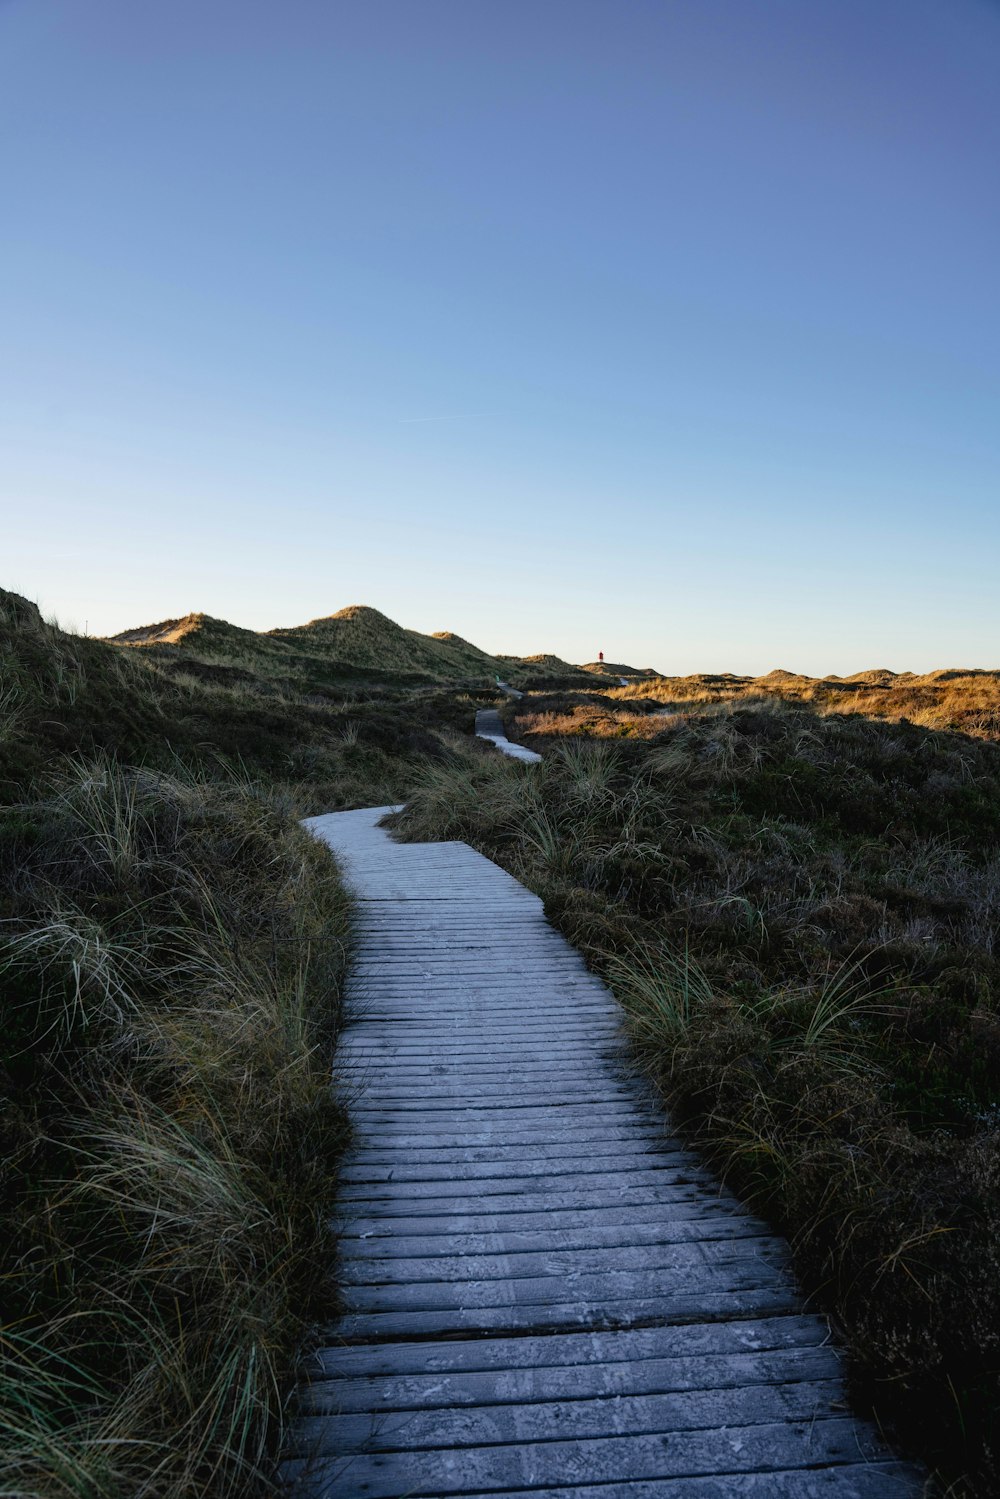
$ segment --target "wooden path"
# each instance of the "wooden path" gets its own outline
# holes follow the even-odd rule
[[[871,1429],[846,1411],[839,1363],[821,1319],[805,1313],[788,1270],[786,1247],[724,1191],[666,1128],[661,1110],[627,1072],[615,1002],[547,921],[537,898],[463,843],[395,844],[376,826],[388,808],[311,818],[310,826],[336,850],[358,899],[359,940],[340,1066],[356,1089],[357,1144],[344,1175],[340,1235],[345,1314],[313,1361],[284,1474],[301,1499],[391,1499],[497,1495],[521,1499],[908,1499],[922,1491],[918,1473],[888,1455]]]
[[[494,709],[477,710],[475,725],[476,737],[491,741],[506,756],[530,763],[538,763],[542,757],[536,752],[507,738],[503,722],[498,711]]]

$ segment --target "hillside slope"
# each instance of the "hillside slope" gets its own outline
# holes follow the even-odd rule
[[[509,663],[492,656],[449,631],[429,636],[403,627],[371,607],[355,605],[303,625],[256,633],[200,612],[124,631],[109,638],[111,644],[144,649],[164,663],[179,657],[250,672],[304,691],[315,691],[353,678],[411,684],[457,682],[483,684],[509,668]]]
[[[538,685],[587,685],[586,671],[548,652],[530,656],[492,655],[449,630],[427,634],[401,626],[375,608],[353,605],[302,625],[255,632],[199,612],[124,631],[108,638],[115,645],[142,649],[166,667],[202,662],[227,671],[246,672],[300,692],[316,692],[352,679],[401,685],[460,683],[484,687],[498,676],[523,688]]]
[[[579,670],[596,675],[614,677],[646,678],[655,679],[662,675],[652,667],[638,668],[622,663],[602,662],[585,663]]]
[[[361,668],[416,674],[437,680],[477,678],[496,675],[502,666],[499,660],[450,632],[427,635],[401,626],[374,608],[361,605],[351,605],[330,616],[311,621],[305,625],[268,631],[264,638],[288,643],[310,655],[330,658]]]
[[[0,588],[0,803],[16,801],[63,760],[108,756],[120,762],[174,773],[182,766],[210,776],[226,764],[283,791],[302,813],[400,799],[420,767],[445,753],[439,734],[444,729],[471,731],[476,703],[449,685],[397,679],[379,684],[345,666],[345,679],[320,658],[302,657],[288,644],[199,615],[132,632],[131,646],[70,634],[43,620],[35,604]]]

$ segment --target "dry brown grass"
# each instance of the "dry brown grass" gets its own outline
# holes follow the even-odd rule
[[[662,678],[606,691],[605,695],[625,712],[629,703],[652,704],[664,711],[698,711],[717,703],[746,703],[772,698],[782,702],[805,704],[822,714],[860,714],[868,717],[910,721],[931,728],[958,730],[981,738],[1000,738],[1000,672],[980,670],[938,670],[922,676],[875,670],[844,678],[811,678],[778,671],[756,679],[719,675],[702,675],[685,678]]]

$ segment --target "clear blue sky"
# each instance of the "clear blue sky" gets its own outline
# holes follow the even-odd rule
[[[69,624],[98,633],[199,609],[258,629],[295,623],[362,601],[419,630],[450,628],[491,649],[619,659],[672,671],[1000,665],[1000,6],[981,0],[176,0],[0,0],[0,578]]]

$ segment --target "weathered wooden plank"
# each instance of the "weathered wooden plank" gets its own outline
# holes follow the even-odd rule
[[[544,1059],[570,1028],[578,1045],[589,1044],[593,1052],[599,1050],[604,1060],[628,1067],[618,1022],[582,1014],[574,1008],[553,1007],[543,1015],[533,1011],[501,1008],[491,1005],[478,1009],[471,1004],[444,1011],[422,1010],[418,1013],[417,999],[412,995],[406,1000],[395,1000],[390,1004],[367,1001],[363,1017],[351,1022],[350,1042],[414,1047],[427,1039],[424,1033],[431,1032],[436,1039],[444,1031],[454,1042],[495,1052],[507,1051],[511,1063],[519,1057],[521,1049],[541,1051]]]
[[[413,1099],[439,1097],[461,1103],[479,1102],[484,1099],[510,1099],[511,1094],[543,1100],[548,1096],[588,1099],[592,1097],[635,1097],[628,1077],[622,1081],[594,1067],[587,1070],[553,1069],[527,1073],[520,1080],[515,1073],[500,1073],[494,1082],[489,1073],[477,1072],[438,1073],[428,1069],[422,1078],[418,1073],[398,1072],[392,1067],[377,1069],[370,1068],[354,1081],[362,1088],[367,1099],[377,1102],[394,1097]]]
[[[527,955],[522,963],[496,966],[494,972],[484,975],[481,962],[470,963],[467,970],[457,964],[439,968],[412,963],[407,969],[401,962],[398,968],[380,965],[370,971],[354,973],[345,988],[345,993],[352,996],[369,994],[443,996],[481,997],[501,1002],[525,1005],[537,1000],[543,1004],[550,999],[570,999],[582,1008],[587,1005],[608,1015],[612,1014],[606,995],[601,995],[594,980],[584,973],[551,964],[546,957]],[[546,965],[545,978],[539,976],[542,962]]]
[[[493,1256],[507,1258],[512,1255],[564,1253],[570,1251],[632,1251],[643,1247],[651,1252],[661,1246],[685,1243],[773,1239],[764,1225],[758,1226],[731,1215],[708,1219],[690,1219],[670,1224],[622,1225],[615,1223],[600,1229],[557,1232],[542,1230],[526,1233],[507,1232],[487,1234],[400,1234],[345,1237],[340,1246],[341,1263],[349,1279],[353,1260],[365,1267],[370,1277],[394,1277],[396,1261],[418,1258],[452,1260]]]
[[[348,986],[345,991],[350,1007],[363,1011],[365,1018],[382,1008],[406,1016],[414,1023],[420,1021],[424,1009],[433,1010],[435,1002],[453,1018],[461,1018],[467,1005],[488,1028],[491,1015],[500,1018],[503,1009],[509,1006],[511,1013],[529,1019],[533,1012],[538,1023],[544,1023],[552,1013],[562,1010],[599,1024],[618,1024],[619,1017],[590,996],[575,979],[554,980],[539,992],[524,985],[523,992],[515,994],[507,987],[473,981],[459,984],[443,979],[415,977],[408,981],[395,980],[391,982],[374,977]]]
[[[538,1044],[525,1037],[520,1038],[516,1052],[510,1044],[488,1034],[472,1036],[454,1036],[449,1048],[449,1055],[456,1065],[501,1065],[520,1055],[527,1065],[542,1064],[550,1061],[590,1059],[608,1066],[622,1066],[618,1039],[614,1037],[598,1043],[588,1039],[550,1040]],[[342,1069],[363,1065],[367,1059],[388,1062],[398,1060],[401,1065],[432,1065],[441,1060],[441,1052],[435,1043],[402,1034],[392,1036],[385,1028],[373,1029],[351,1026],[338,1053],[338,1066]]]
[[[564,1083],[545,1089],[540,1083],[514,1092],[511,1085],[501,1083],[494,1087],[481,1084],[463,1086],[459,1080],[450,1085],[447,1080],[435,1081],[429,1077],[424,1084],[407,1087],[403,1083],[381,1086],[373,1082],[363,1087],[366,1107],[403,1108],[427,1112],[449,1110],[455,1107],[497,1107],[522,1110],[533,1105],[554,1107],[561,1103],[603,1104],[631,1100],[627,1088],[608,1082],[573,1085]]]
[[[459,983],[466,974],[496,983],[500,977],[527,975],[531,980],[549,982],[552,974],[571,975],[609,1003],[607,992],[587,967],[581,956],[566,949],[555,933],[541,933],[503,944],[494,944],[454,942],[444,949],[434,943],[421,947],[411,943],[380,943],[377,949],[359,956],[352,968],[352,977],[359,978],[371,973],[394,975],[404,980],[420,973],[444,974]],[[539,973],[536,960],[540,954],[547,961],[545,974]],[[483,950],[490,954],[490,968],[484,967]]]
[[[445,1116],[457,1135],[467,1127],[478,1127],[488,1120],[527,1123],[536,1123],[549,1117],[554,1122],[565,1122],[572,1118],[620,1120],[635,1117],[639,1111],[638,1104],[628,1099],[617,1099],[600,1103],[575,1095],[565,1100],[551,1098],[548,1103],[520,1102],[515,1098],[507,1100],[493,1100],[479,1104],[466,1103],[460,1106],[443,1105],[423,1112]],[[366,1102],[363,1097],[357,1108],[358,1116],[372,1115],[386,1120],[397,1119],[404,1123],[413,1123],[421,1111],[410,1105],[404,1107]]]
[[[400,1201],[407,1199],[443,1199],[454,1196],[468,1198],[473,1191],[487,1195],[530,1195],[537,1197],[559,1196],[575,1189],[586,1192],[590,1186],[600,1190],[613,1190],[621,1203],[635,1191],[652,1192],[678,1184],[691,1185],[710,1179],[706,1172],[686,1167],[679,1170],[666,1165],[656,1169],[616,1173],[611,1188],[607,1187],[607,1174],[597,1162],[592,1169],[558,1172],[552,1170],[534,1175],[526,1170],[516,1174],[504,1175],[495,1171],[492,1176],[456,1179],[440,1178],[428,1182],[400,1180],[358,1183],[347,1180],[342,1188],[341,1197],[346,1202],[371,1199],[384,1201],[388,1195]]]
[[[523,1083],[557,1084],[561,1082],[590,1084],[607,1082],[627,1086],[630,1096],[643,1093],[642,1083],[628,1074],[596,1059],[573,1058],[528,1064],[520,1068],[498,1059],[495,1063],[474,1058],[454,1066],[428,1059],[423,1065],[368,1057],[359,1059],[351,1069],[354,1079],[365,1086],[377,1084],[386,1085],[397,1081],[409,1087],[424,1080],[452,1081],[470,1085],[498,1080],[508,1085]]]
[[[502,928],[490,926],[488,934],[464,927],[443,927],[419,937],[399,931],[398,921],[381,929],[369,927],[364,934],[367,948],[353,972],[382,972],[405,979],[412,970],[445,974],[470,974],[479,980],[498,983],[500,977],[527,968],[529,958],[546,963],[528,974],[530,983],[548,983],[551,974],[567,974],[608,1003],[612,1003],[600,980],[578,955],[566,957],[564,941],[549,927],[520,924]]]
[[[357,926],[390,922],[404,930],[405,924],[427,920],[420,930],[430,930],[436,925],[479,924],[481,929],[490,930],[505,923],[529,924],[533,922],[550,930],[546,921],[542,900],[515,884],[516,898],[509,890],[503,900],[496,900],[492,911],[486,917],[479,902],[467,903],[460,899],[429,908],[424,919],[408,901],[380,900],[370,897],[357,905],[355,922]],[[390,857],[396,857],[394,848]]]
[[[609,1284],[621,1285],[621,1276],[672,1273],[676,1285],[684,1275],[705,1279],[705,1269],[726,1272],[751,1266],[787,1267],[788,1247],[772,1236],[745,1237],[686,1238],[635,1245],[627,1243],[571,1249],[561,1245],[521,1250],[503,1248],[495,1252],[395,1256],[377,1259],[358,1254],[343,1257],[340,1276],[344,1285],[377,1285],[389,1293],[409,1282],[431,1284],[520,1280],[530,1278],[555,1278],[582,1285],[588,1277],[604,1277]]]
[[[669,1243],[672,1233],[681,1238],[695,1236],[696,1225],[719,1225],[720,1232],[735,1232],[737,1223],[748,1226],[748,1231],[764,1231],[767,1227],[743,1211],[738,1203],[730,1199],[706,1198],[698,1189],[690,1189],[670,1202],[668,1215],[661,1201],[624,1207],[619,1202],[601,1207],[582,1207],[560,1211],[541,1205],[534,1211],[526,1210],[514,1202],[506,1212],[463,1214],[457,1211],[438,1216],[426,1214],[355,1216],[343,1219],[339,1230],[344,1252],[348,1252],[350,1239],[366,1237],[373,1241],[372,1251],[377,1254],[379,1244],[400,1237],[446,1238],[457,1242],[466,1237],[485,1236],[515,1243],[520,1236],[561,1234],[568,1245],[576,1237],[585,1242],[591,1234],[643,1232],[662,1233]]]
[[[622,1053],[620,1034],[601,1026],[587,1028],[570,1042],[565,1039],[567,1027],[576,1032],[578,1017],[550,1017],[543,1032],[523,1026],[506,1016],[494,1022],[496,1029],[473,1018],[461,1026],[424,1016],[419,1031],[407,1025],[394,1026],[388,1016],[377,1011],[362,1024],[352,1024],[339,1064],[367,1058],[406,1065],[433,1065],[443,1061],[439,1043],[442,1032],[449,1037],[446,1066],[459,1068],[466,1064],[513,1068],[522,1060],[527,1068],[584,1061],[632,1078],[640,1075]],[[419,1033],[424,1029],[434,1032],[430,1037]]]
[[[394,1088],[409,1092],[423,1085],[459,1094],[474,1092],[475,1096],[509,1095],[515,1088],[518,1094],[546,1098],[554,1088],[558,1093],[604,1091],[631,1099],[642,1096],[644,1092],[641,1082],[611,1068],[585,1063],[546,1067],[542,1065],[520,1071],[515,1067],[500,1066],[494,1069],[478,1067],[456,1068],[395,1069],[370,1065],[356,1080],[363,1084],[366,1095],[376,1098],[389,1094]]]
[[[413,1409],[528,1404],[541,1401],[564,1401],[712,1389],[726,1390],[776,1384],[788,1385],[840,1379],[840,1361],[829,1346],[786,1349],[772,1353],[730,1354],[722,1357],[633,1359],[625,1362],[534,1366],[447,1373],[429,1380],[426,1371],[363,1377],[317,1378],[303,1389],[300,1406],[304,1412],[342,1414],[378,1411],[408,1411]]]
[[[385,1055],[405,1062],[410,1051],[424,1057],[431,1052],[440,1061],[442,1039],[447,1043],[449,1061],[460,1067],[465,1058],[479,1058],[509,1069],[515,1067],[524,1053],[525,1063],[538,1066],[565,1058],[576,1061],[586,1058],[623,1076],[640,1077],[621,1052],[622,1040],[618,1030],[600,1021],[584,1021],[576,1014],[559,1012],[523,1025],[515,1014],[496,1014],[492,1020],[473,1014],[451,1017],[424,1015],[396,1023],[390,1011],[373,1007],[366,1015],[363,1024],[352,1025],[349,1042],[343,1056],[354,1055],[350,1048],[381,1048]],[[575,1050],[567,1051],[560,1041],[569,1027],[573,1030]]]
[[[356,1057],[362,1063],[367,1055],[390,1060],[398,1057],[402,1063],[422,1064],[440,1059],[441,1053],[433,1046],[402,1035],[394,1038],[382,1032],[372,1032],[358,1024],[351,1024],[342,1033],[338,1048],[338,1065],[354,1065]],[[568,1039],[564,1036],[561,1041],[546,1043],[544,1047],[527,1045],[523,1037],[517,1053],[526,1063],[543,1062],[551,1058],[595,1057],[610,1062],[619,1063],[619,1044],[616,1039],[598,1047],[583,1039]],[[449,1055],[459,1066],[465,1058],[490,1062],[499,1062],[514,1055],[510,1047],[503,1045],[487,1032],[475,1039],[457,1041],[449,1050]]]
[[[904,1496],[920,1496],[923,1491],[923,1475],[915,1465],[888,1460],[837,1464],[818,1468],[692,1476],[680,1478],[592,1485],[582,1489],[575,1485],[503,1491],[503,1499],[900,1499]],[[498,1499],[495,1489],[488,1494],[463,1494],[463,1499]]]
[[[537,1440],[521,1445],[438,1448],[430,1451],[382,1452],[358,1456],[348,1464],[336,1457],[327,1468],[321,1460],[315,1463],[315,1476],[324,1486],[316,1490],[331,1499],[349,1495],[375,1499],[464,1494],[479,1488],[492,1492],[549,1485],[571,1490],[624,1478],[657,1480],[716,1472],[768,1472],[857,1463],[859,1456],[882,1456],[878,1442],[857,1421],[832,1418],[739,1426],[728,1424],[707,1430],[622,1435],[582,1440]]]
[[[469,969],[481,977],[492,977],[507,972],[512,959],[522,966],[528,957],[543,959],[557,971],[564,968],[589,979],[596,993],[602,993],[600,983],[577,954],[572,964],[566,959],[563,939],[544,923],[511,925],[502,930],[491,923],[489,927],[441,929],[431,934],[414,927],[412,934],[401,933],[396,922],[380,928],[365,928],[365,935],[377,939],[368,952],[364,953],[355,972],[398,968],[403,975],[413,967],[456,972]],[[534,981],[546,979],[546,971],[539,971],[531,975]]]
[[[607,1124],[602,1121],[589,1126],[555,1126],[549,1131],[537,1125],[523,1129],[492,1120],[484,1126],[477,1126],[457,1134],[449,1130],[427,1130],[390,1126],[381,1127],[370,1123],[356,1132],[360,1150],[404,1150],[409,1148],[465,1150],[480,1147],[521,1147],[578,1144],[589,1150],[590,1145],[605,1145],[612,1153],[617,1145],[631,1143],[650,1151],[677,1149],[670,1137],[663,1138],[641,1123]]]
[[[452,1092],[481,1095],[485,1090],[507,1094],[514,1088],[545,1096],[551,1088],[559,1091],[609,1089],[632,1098],[643,1093],[642,1084],[625,1074],[593,1062],[579,1061],[522,1068],[500,1065],[494,1067],[475,1065],[452,1067],[442,1064],[408,1068],[374,1063],[355,1068],[356,1079],[371,1096],[380,1097],[395,1088],[410,1092],[423,1086]]]
[[[445,1306],[398,1309],[349,1311],[338,1321],[337,1334],[347,1342],[436,1337],[464,1334],[475,1337],[527,1329],[535,1332],[595,1328],[626,1328],[646,1325],[770,1316],[800,1311],[801,1301],[784,1276],[780,1283],[732,1289],[684,1289],[643,1298],[632,1295],[619,1301],[606,1296],[590,1302],[574,1288],[566,1288],[567,1300],[517,1303],[488,1307]]]
[[[423,947],[414,941],[397,938],[394,947],[374,932],[366,936],[366,946],[351,973],[352,980],[373,974],[402,982],[417,976],[430,975],[456,984],[469,981],[500,987],[504,980],[521,979],[526,984],[548,985],[557,981],[572,982],[611,1005],[607,989],[578,954],[568,954],[555,932],[535,932],[511,927],[503,940],[486,944],[461,931],[441,932]]]
[[[692,1262],[640,1270],[578,1270],[568,1275],[534,1274],[486,1279],[424,1280],[358,1284],[352,1281],[344,1286],[344,1304],[354,1313],[366,1312],[435,1311],[458,1308],[465,1312],[496,1307],[563,1305],[571,1294],[592,1305],[652,1300],[661,1296],[667,1305],[674,1296],[695,1297],[700,1290],[722,1294],[780,1288],[788,1283],[783,1266],[770,1263],[763,1255],[751,1255],[728,1262],[712,1264]]]
[[[617,1162],[643,1160],[649,1157],[675,1164],[697,1165],[697,1159],[692,1152],[639,1137],[628,1140],[605,1141],[600,1139],[584,1142],[574,1138],[526,1145],[523,1141],[472,1146],[459,1142],[445,1146],[392,1144],[379,1147],[365,1140],[362,1149],[353,1150],[347,1160],[348,1169],[355,1170],[359,1167],[389,1165],[481,1164],[529,1159],[539,1161],[568,1159],[582,1155],[591,1160],[606,1158],[605,1170]]]
[[[471,884],[462,883],[458,889],[450,888],[444,890],[439,886],[415,894],[405,884],[396,892],[389,888],[391,881],[378,879],[383,866],[374,864],[369,867],[375,876],[370,882],[372,888],[367,891],[357,890],[358,896],[366,902],[369,910],[384,908],[396,908],[413,911],[415,905],[425,904],[433,910],[446,905],[449,915],[455,911],[464,911],[471,917],[497,907],[497,886],[488,883],[483,886],[481,893]],[[543,909],[541,901],[524,890],[504,891],[503,905],[510,913],[539,912]]]
[[[358,994],[381,990],[406,995],[411,993],[480,995],[518,1002],[572,995],[581,1004],[586,1002],[612,1014],[607,995],[601,995],[593,976],[552,965],[543,954],[535,959],[533,968],[527,960],[515,970],[503,971],[497,963],[488,973],[483,971],[489,957],[470,964],[467,972],[451,966],[442,968],[422,967],[415,961],[408,970],[380,966],[363,975],[352,975],[345,987],[345,994]]]
[[[501,1005],[488,995],[484,997],[467,994],[448,995],[442,1004],[434,1003],[417,986],[402,993],[380,995],[369,990],[357,998],[352,1010],[352,1025],[372,1029],[374,1040],[388,1036],[382,1028],[387,1022],[400,1028],[401,1040],[418,1035],[421,1030],[468,1029],[479,1039],[492,1039],[506,1032],[515,1035],[519,1044],[533,1040],[535,1033],[546,1035],[570,1024],[574,1034],[588,1035],[603,1034],[609,1047],[622,1044],[622,1032],[617,1017],[581,1006],[570,996],[563,1002],[541,997],[531,1005]]]
[[[460,1447],[484,1447],[496,1443],[528,1444],[557,1438],[564,1442],[627,1435],[672,1434],[709,1428],[750,1427],[766,1423],[822,1420],[835,1411],[842,1389],[837,1379],[779,1384],[756,1383],[728,1388],[545,1401],[429,1409],[381,1410],[375,1418],[370,1412],[334,1414],[303,1418],[295,1423],[293,1441],[298,1452],[339,1453],[358,1452],[369,1446],[381,1453]]]
[[[465,1109],[458,1131],[449,1130],[447,1111],[436,1106],[423,1109],[395,1104],[379,1108],[358,1104],[356,1117],[363,1138],[373,1138],[376,1132],[383,1131],[387,1138],[392,1132],[403,1133],[418,1132],[424,1134],[436,1133],[445,1137],[463,1141],[478,1133],[518,1126],[527,1115],[531,1125],[538,1123],[531,1108],[480,1107],[473,1113]],[[592,1123],[605,1120],[612,1124],[621,1121],[622,1111],[615,1106],[594,1104],[592,1112]],[[571,1104],[553,1106],[553,1116],[569,1114],[578,1106]]]
[[[519,1036],[532,1029],[550,1030],[569,1019],[587,1028],[603,1029],[620,1042],[621,1030],[618,1017],[598,1006],[579,1000],[570,988],[550,991],[549,996],[534,996],[522,1002],[507,1002],[489,990],[442,991],[441,986],[414,984],[404,989],[393,986],[382,989],[376,984],[366,985],[364,990],[349,992],[349,996],[361,1013],[358,1017],[368,1026],[391,1019],[408,1028],[412,1027],[462,1024],[491,1035],[499,1025],[518,1032]]]
[[[407,1032],[439,1028],[443,1023],[449,1027],[473,1027],[491,1035],[507,1030],[521,1036],[535,1031],[548,1032],[558,1028],[560,1017],[570,1017],[582,1033],[601,1032],[620,1039],[621,1028],[617,1017],[599,1007],[588,1009],[573,998],[572,990],[552,990],[546,995],[535,996],[532,1004],[503,1006],[496,1003],[490,990],[453,992],[446,1005],[436,1006],[428,1002],[428,996],[440,993],[439,985],[429,990],[415,984],[388,997],[380,996],[375,985],[368,985],[356,996],[363,1005],[363,1017],[365,1025],[374,1025],[389,1019],[407,1027]],[[564,1002],[559,1002],[560,993],[566,993]]]
[[[579,1330],[542,1336],[490,1337],[456,1341],[323,1347],[311,1356],[307,1370],[325,1378],[427,1373],[436,1376],[456,1371],[499,1371],[548,1367],[582,1369],[595,1364],[626,1364],[632,1369],[649,1360],[731,1359],[746,1355],[762,1356],[791,1349],[830,1349],[828,1330],[820,1318],[803,1315],[786,1315],[750,1320],[665,1324],[622,1330]]]
[[[397,1002],[402,1010],[411,999],[417,1015],[422,1007],[448,1009],[456,1002],[475,1007],[487,1016],[507,1008],[514,1012],[529,1014],[536,1008],[541,1019],[557,1007],[585,1016],[591,1015],[618,1020],[616,1014],[576,976],[553,974],[542,987],[516,973],[490,980],[468,976],[413,972],[407,978],[378,973],[351,981],[344,992],[352,1002],[358,1001],[372,1005]]]
[[[377,1128],[372,1121],[358,1135],[364,1141],[379,1139],[394,1147],[408,1142],[464,1148],[482,1144],[522,1143],[572,1140],[605,1142],[611,1145],[628,1140],[643,1141],[651,1148],[675,1149],[676,1137],[662,1130],[653,1115],[637,1110],[623,1118],[609,1119],[602,1116],[589,1121],[578,1118],[564,1119],[561,1109],[548,1126],[545,1121],[522,1121],[515,1116],[487,1118],[459,1129],[449,1128],[443,1135],[437,1120],[429,1130],[414,1126],[382,1124]]]
[[[444,1142],[464,1143],[495,1140],[525,1140],[539,1128],[539,1121],[533,1119],[524,1124],[517,1113],[482,1111],[474,1118],[466,1118],[457,1131],[441,1115],[424,1117],[392,1110],[368,1110],[356,1115],[359,1139],[367,1141],[388,1141],[419,1136],[428,1139],[435,1137]],[[627,1123],[619,1113],[610,1114],[596,1110],[587,1127],[590,1131],[605,1125],[609,1128],[623,1128]],[[554,1138],[570,1138],[574,1119],[563,1120],[562,1115],[572,1113],[566,1106],[553,1111],[557,1122],[553,1124]]]
[[[551,1155],[538,1159],[527,1158],[524,1152],[495,1153],[495,1159],[483,1161],[470,1160],[446,1162],[407,1162],[401,1158],[383,1161],[352,1161],[341,1170],[341,1182],[355,1184],[379,1184],[390,1179],[400,1185],[405,1183],[466,1182],[481,1180],[499,1180],[511,1177],[526,1180],[536,1176],[551,1179],[557,1174],[597,1174],[604,1180],[609,1169],[604,1158],[594,1154],[558,1156]],[[645,1170],[689,1171],[697,1168],[695,1159],[689,1155],[640,1152],[626,1158],[630,1176]]]
[[[472,913],[463,916],[452,914],[452,902],[433,907],[426,902],[421,904],[406,903],[405,907],[394,908],[380,907],[376,916],[372,916],[373,907],[367,902],[361,908],[363,914],[353,925],[354,935],[364,944],[377,945],[380,950],[384,943],[393,943],[398,950],[411,945],[418,951],[431,949],[438,950],[451,944],[475,943],[485,953],[503,953],[524,940],[558,944],[564,940],[548,924],[540,907],[535,912],[506,915],[503,902],[487,910],[481,902]]]
[[[422,1191],[396,1193],[380,1190],[366,1197],[363,1193],[343,1194],[341,1211],[362,1212],[368,1217],[419,1215],[439,1217],[450,1212],[465,1216],[478,1211],[488,1214],[509,1211],[520,1214],[530,1211],[572,1212],[611,1207],[624,1214],[648,1204],[655,1204],[659,1210],[672,1210],[681,1202],[704,1202],[706,1190],[712,1190],[711,1179],[706,1176],[629,1188],[627,1193],[593,1178],[570,1179],[576,1184],[558,1191],[544,1186],[530,1192],[524,1182],[503,1182],[503,1190],[482,1191],[483,1183],[476,1183],[474,1191],[460,1184],[454,1193]]]
[[[385,992],[407,996],[411,994],[439,994],[469,997],[481,996],[521,1002],[572,997],[581,1007],[587,1003],[607,1014],[613,1014],[606,994],[602,996],[594,979],[585,973],[549,964],[546,958],[533,962],[527,961],[508,970],[483,974],[481,962],[470,966],[467,972],[455,967],[437,969],[421,967],[414,962],[407,971],[380,966],[370,972],[352,975],[344,990],[349,995]],[[539,962],[546,963],[546,970],[540,970]]]
[[[537,1087],[558,1086],[591,1087],[609,1080],[613,1083],[623,1081],[633,1094],[635,1085],[626,1075],[623,1079],[611,1069],[586,1061],[547,1065],[541,1063],[520,1069],[471,1062],[465,1066],[450,1068],[442,1062],[421,1067],[415,1065],[394,1067],[391,1063],[369,1061],[356,1065],[353,1080],[365,1090],[379,1086],[383,1088],[395,1084],[408,1089],[447,1082],[461,1089],[476,1089],[480,1084],[495,1080],[503,1082],[508,1089],[522,1083]]]
[[[421,970],[414,965],[408,973],[397,973],[383,969],[352,977],[344,991],[349,995],[425,996],[428,1000],[436,995],[460,997],[467,1002],[479,997],[489,1001],[525,1005],[537,1002],[543,1010],[548,1003],[562,999],[582,1010],[588,1005],[595,1011],[611,1016],[614,1012],[585,976],[557,968],[540,979],[537,965],[525,964],[523,968],[484,977],[481,971],[473,972]]]
[[[526,1041],[536,1045],[557,1041],[564,1031],[556,1017],[547,1017],[525,1024],[502,1017],[487,1027],[458,1013],[450,1020],[410,1016],[403,1033],[407,1039],[442,1043],[464,1038],[470,1041],[487,1034],[494,1043],[522,1044]],[[575,1035],[607,1044],[617,1038],[618,1030],[613,1022],[584,1021],[574,1015],[572,1022]],[[400,1035],[399,1027],[391,1014],[376,1012],[366,1013],[365,1022],[375,1036],[382,1032],[389,1035],[388,1026],[395,1034]]]
[[[386,985],[374,980],[346,991],[351,1015],[368,1026],[388,1017],[398,1018],[399,1024],[417,1028],[427,1023],[470,1024],[488,1033],[498,1024],[508,1027],[552,1029],[557,1017],[570,1016],[582,1026],[605,1030],[621,1039],[619,1016],[579,994],[573,985],[554,986],[543,993],[514,997],[486,986],[450,989],[429,980],[415,981],[407,985]]]

